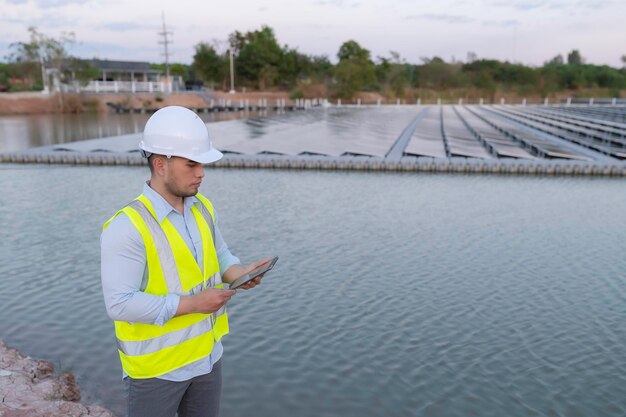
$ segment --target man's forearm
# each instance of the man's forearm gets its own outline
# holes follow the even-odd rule
[[[246,273],[246,269],[240,264],[236,264],[231,266],[226,270],[222,276],[222,281],[226,283],[231,283]]]
[[[181,296],[179,302],[177,310],[176,309],[175,317],[187,314],[190,314],[198,312],[198,308],[196,304],[196,299],[192,296]]]
[[[217,312],[236,292],[235,290],[223,289],[208,288],[197,294],[189,296],[180,296],[178,307],[174,316],[179,316],[188,314],[199,313],[208,314]]]

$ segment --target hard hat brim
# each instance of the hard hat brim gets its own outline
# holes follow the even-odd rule
[[[178,153],[174,153],[164,152],[161,150],[153,149],[145,144],[142,140],[138,147],[142,154],[144,156],[155,154],[167,156],[176,156],[188,159],[198,163],[207,164],[220,160],[224,156],[221,152],[214,148],[204,153],[196,154]]]
[[[215,162],[219,160],[224,156],[220,151],[214,148],[209,151],[201,154],[193,155],[177,155],[183,157],[196,162],[204,164],[207,164]]]

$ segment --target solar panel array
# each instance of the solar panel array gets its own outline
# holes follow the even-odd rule
[[[207,124],[214,145],[227,156],[215,166],[342,169],[389,169],[475,172],[586,173],[605,175],[626,175],[626,107],[621,105],[593,106],[444,106],[351,106],[320,108]],[[11,162],[84,163],[95,164],[142,164],[136,149],[141,133],[44,147],[8,155],[0,155],[0,161]]]
[[[273,117],[233,121],[208,126],[217,147],[227,153],[240,154],[316,155],[337,157],[358,155],[374,157],[384,157],[389,154],[399,136],[419,117],[409,140],[402,152],[404,156],[443,158],[463,157],[487,160],[508,158],[533,160],[552,159],[589,161],[626,160],[626,107],[599,108],[532,106],[515,107],[509,106],[425,106],[421,107],[355,108],[334,108],[285,114]]]

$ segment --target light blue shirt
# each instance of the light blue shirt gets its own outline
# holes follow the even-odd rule
[[[111,222],[101,236],[101,276],[104,299],[108,315],[112,320],[139,323],[155,324],[162,326],[174,316],[178,307],[180,296],[173,294],[158,296],[143,292],[147,284],[147,273],[146,252],[142,237],[126,215],[122,213]],[[203,255],[201,237],[191,209],[194,204],[202,204],[195,196],[184,198],[184,212],[180,213],[146,183],[143,188],[143,193],[152,204],[159,222],[167,217],[179,233],[202,269],[203,263]],[[210,356],[158,377],[169,381],[182,381],[211,372],[213,365],[222,357],[223,349],[221,342],[216,342]],[[215,244],[221,275],[234,264],[240,264],[240,260],[231,253],[219,230],[217,213],[215,211]]]

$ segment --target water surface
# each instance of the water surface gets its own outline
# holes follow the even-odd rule
[[[141,132],[151,114],[119,114],[111,112],[103,112],[101,113],[62,114],[20,115],[0,115],[0,152],[13,152],[41,146],[46,146],[74,142],[82,140],[108,137]],[[208,113],[200,113],[199,116],[207,123],[276,113],[267,111],[253,112],[236,111],[238,112]]]
[[[230,303],[231,333],[225,338],[223,416],[290,416],[618,416],[626,414],[626,215],[626,196],[623,180],[587,178],[553,178],[261,170],[208,170],[201,190],[212,199],[220,215],[220,227],[233,252],[247,262],[279,254],[279,263],[258,289],[239,292]],[[112,325],[106,316],[99,281],[99,234],[102,223],[140,191],[147,168],[0,165],[0,306],[0,339],[34,357],[44,358],[76,374],[86,402],[99,402],[123,416],[121,383]]]

